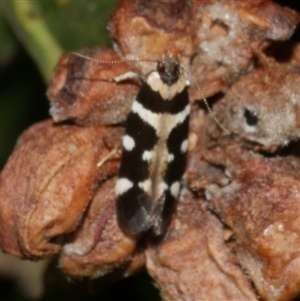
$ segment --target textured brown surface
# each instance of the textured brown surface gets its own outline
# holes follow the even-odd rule
[[[19,257],[44,258],[59,252],[65,242],[66,235],[77,228],[81,220],[83,213],[96,189],[97,180],[105,178],[117,172],[118,163],[111,163],[108,169],[104,168],[98,169],[96,163],[108,152],[102,140],[109,137],[105,129],[90,127],[84,128],[68,125],[55,125],[50,121],[46,121],[33,126],[20,137],[16,149],[1,173],[1,197],[2,201],[0,214],[1,224],[0,231],[1,247],[4,251]]]
[[[119,58],[159,59],[168,50],[176,53],[184,66],[193,76],[190,91],[192,110],[190,126],[188,163],[177,208],[169,228],[163,237],[156,238],[150,233],[142,237],[126,237],[116,224],[114,185],[119,163],[119,150],[123,129],[120,125],[124,121],[140,85],[139,80],[128,80],[117,84],[107,80],[132,69],[143,76],[155,68],[155,63],[101,64],[67,53],[59,61],[48,91],[52,109],[51,113],[56,125],[49,121],[35,125],[22,135],[15,150],[1,174],[0,244],[3,251],[24,258],[44,258],[60,252],[60,266],[67,274],[78,277],[98,277],[106,274],[115,278],[129,275],[145,265],[165,300],[253,300],[288,301],[300,294],[300,131],[300,81],[300,44],[283,41],[291,37],[300,15],[271,1],[195,1],[156,2],[123,0],[110,19],[110,27],[116,51],[100,48],[79,52],[90,57],[105,60],[115,60]],[[213,113],[227,131],[222,130],[197,101],[204,96],[214,96]]]
[[[115,177],[105,182],[97,192],[93,198],[92,202],[85,214],[84,220],[79,229],[64,247],[60,263],[65,273],[75,276],[84,276],[97,277],[108,273],[118,268],[127,267],[130,263],[131,257],[137,243],[134,238],[127,237],[122,233],[117,224],[115,210],[114,186],[115,182]]]
[[[132,70],[126,63],[112,64],[102,64],[79,57],[71,53],[66,53],[60,59],[55,70],[47,93],[51,106],[50,113],[55,122],[60,122],[66,120],[72,120],[77,124],[86,126],[91,125],[108,125],[123,122],[129,112],[132,100],[136,95],[139,89],[138,82],[133,80],[120,83],[110,82],[113,78],[128,71]],[[119,60],[119,58],[112,49],[99,48],[85,49],[77,53],[81,54],[97,60]]]
[[[180,56],[182,64],[188,68],[201,86],[201,91],[191,87],[191,99],[199,99],[210,96],[224,89],[253,68],[255,61],[255,53],[264,49],[271,44],[271,41],[286,40],[292,35],[296,24],[300,21],[299,15],[290,9],[281,7],[270,1],[196,1],[152,2],[123,0],[111,17],[109,27],[115,43],[115,47],[120,55],[125,58],[158,59],[167,51],[172,51]],[[137,66],[143,75],[153,69],[153,64],[141,63]]]
[[[202,200],[198,198],[196,199],[189,195],[178,205],[176,214],[167,234],[164,239],[159,245],[150,246],[146,252],[146,264],[149,272],[161,289],[161,293],[164,300],[257,300],[257,299],[246,277],[238,266],[238,262],[234,255],[225,244],[224,239],[224,231],[222,223],[211,213],[206,208]]]
[[[291,141],[300,139],[300,66],[285,63],[279,64],[270,59],[261,58],[265,60],[265,66],[259,68],[243,78],[231,87],[221,101],[220,100],[213,110],[220,120],[223,126],[231,132],[236,134],[260,146],[266,150],[272,151],[286,145]]]
[[[236,241],[231,246],[236,253],[240,264],[250,277],[263,300],[289,300],[299,292],[300,286],[300,178],[300,159],[291,157],[265,158],[257,154],[243,150],[237,146],[232,146],[222,150],[218,149],[208,154],[207,159],[214,164],[220,164],[226,168],[226,173],[231,181],[229,185],[221,188],[217,183],[209,186],[206,193],[211,207],[232,230]]]
[[[201,85],[201,92],[197,96],[202,99],[201,93],[208,97],[226,88],[231,84],[239,79],[242,75],[251,71],[254,66],[255,60],[255,53],[263,50],[274,41],[280,41],[288,39],[292,34],[296,24],[299,23],[299,16],[293,11],[287,8],[280,7],[271,1],[257,0],[259,1],[214,1],[192,1],[191,3],[193,14],[193,24],[195,27],[195,54],[191,71]]]
[[[193,53],[193,31],[190,24],[190,3],[183,1],[168,2],[146,1],[130,1],[126,0],[120,2],[117,8],[111,17],[109,25],[110,30],[115,43],[115,47],[121,56],[127,59],[137,58],[144,59],[160,59],[166,51],[172,51],[181,57],[182,62],[186,65]],[[138,63],[137,66],[142,74],[149,72],[156,66],[151,63]]]

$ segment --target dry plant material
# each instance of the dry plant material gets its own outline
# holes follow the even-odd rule
[[[224,238],[224,231],[222,223],[212,213],[207,210],[204,200],[200,198],[194,198],[189,194],[178,204],[176,214],[167,234],[163,240],[159,245],[150,246],[146,252],[146,265],[149,272],[161,290],[161,293],[164,300],[257,300],[256,296],[246,276],[238,266],[238,262],[235,256],[226,245]]]
[[[115,177],[106,181],[97,192],[93,198],[93,200],[86,212],[84,219],[78,231],[72,236],[64,247],[60,263],[66,273],[73,276],[87,276],[95,278],[109,273],[115,270],[129,268],[131,259],[136,247],[136,239],[125,236],[118,227],[116,217],[114,190]]]
[[[282,41],[288,39],[293,32],[296,23],[299,22],[299,16],[293,11],[287,8],[281,7],[271,1],[257,0],[259,1],[222,1],[198,1],[192,2],[193,24],[195,27],[195,56],[193,61],[192,72],[197,79],[201,84],[201,92],[206,96],[210,96],[228,87],[239,79],[243,75],[253,69],[255,61],[255,53],[260,52],[267,47],[274,41]],[[202,98],[201,93],[195,91],[198,98]]]
[[[105,139],[109,140],[111,135],[104,128],[88,127],[83,128],[72,125],[55,125],[50,120],[35,125],[27,131],[19,138],[17,146],[1,174],[1,191],[2,203],[0,215],[1,219],[0,233],[2,250],[19,257],[38,258],[45,258],[60,252],[66,241],[66,235],[76,229],[81,222],[81,218],[97,188],[99,180],[103,180],[117,173],[119,162],[110,160],[102,169],[97,168],[97,162],[109,152],[104,142]]]
[[[225,174],[231,179],[230,184],[223,187],[216,183],[207,187],[206,195],[210,201],[210,206],[233,231],[235,239],[230,248],[236,253],[241,266],[252,281],[263,300],[289,300],[299,293],[300,243],[300,162],[299,158],[289,157],[266,158],[248,151],[243,150],[238,146],[231,146],[222,150],[218,149],[208,154],[207,159],[212,163],[226,168]]]
[[[130,110],[132,100],[136,95],[139,89],[138,83],[133,81],[120,83],[108,82],[117,76],[133,69],[125,63],[115,64],[102,64],[79,57],[71,53],[66,53],[60,59],[54,73],[47,94],[51,104],[50,114],[55,122],[59,122],[67,120],[71,120],[77,124],[86,126],[91,125],[116,124],[124,121]],[[112,49],[99,48],[85,49],[77,52],[92,59],[108,61],[121,60]]]
[[[233,85],[215,107],[215,114],[219,117],[222,124],[231,132],[259,145],[266,150],[273,151],[280,147],[288,145],[293,140],[299,140],[300,136],[300,66],[281,64],[276,63],[272,60],[267,60],[267,66],[260,68],[252,72]]]
[[[193,39],[193,22],[190,22],[191,14],[191,3],[185,1],[169,2],[145,1],[121,1],[111,17],[109,24],[109,28],[112,36],[115,43],[114,47],[121,56],[126,59],[140,58],[143,59],[161,59],[163,54],[168,50],[173,52],[180,56],[183,64],[186,65],[189,61],[194,52]],[[153,64],[148,64],[146,62],[135,64],[141,73],[146,73],[153,70]]]
[[[115,43],[114,47],[124,59],[141,58],[150,58],[159,59],[167,50],[171,50],[180,56],[182,62],[186,67],[192,60],[190,71],[201,86],[201,92],[191,86],[192,99],[201,99],[213,95],[226,88],[254,67],[255,57],[254,53],[267,47],[274,41],[282,41],[290,38],[299,19],[299,15],[290,9],[279,6],[271,1],[210,1],[183,1],[171,2],[121,1],[111,18],[109,27]],[[146,73],[153,69],[153,65],[138,63],[137,65],[141,73]]]
[[[94,59],[111,60],[139,58],[158,59],[168,50],[175,52],[201,88],[193,83],[189,92],[192,104],[189,140],[189,157],[179,202],[167,232],[160,240],[150,235],[130,237],[122,233],[116,221],[114,186],[119,164],[119,148],[124,131],[122,126],[140,86],[139,80],[130,80],[116,84],[110,79],[132,69],[144,76],[155,67],[152,63],[116,64],[99,64],[68,53],[62,56],[57,66],[48,91],[54,123],[50,120],[34,125],[20,137],[17,146],[1,173],[0,245],[3,251],[22,258],[41,259],[60,253],[60,266],[67,274],[77,277],[96,277],[113,274],[115,278],[128,276],[144,265],[152,276],[164,300],[254,300],[287,301],[300,294],[299,229],[300,209],[300,113],[299,44],[277,42],[289,39],[300,19],[296,12],[268,1],[196,1],[158,2],[122,0],[112,16],[109,25],[116,51],[102,48],[86,49],[79,52]],[[214,114],[233,135],[228,135],[221,131],[199,104],[202,97],[215,95]],[[286,59],[284,48],[292,50]]]

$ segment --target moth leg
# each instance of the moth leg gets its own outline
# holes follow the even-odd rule
[[[130,79],[134,79],[137,78],[143,81],[144,81],[144,77],[134,72],[130,71],[128,71],[113,78],[113,81],[117,83]]]
[[[99,168],[107,162],[111,157],[121,151],[119,150],[121,149],[114,149],[112,150],[106,155],[102,158],[101,159],[99,162],[97,162],[96,166]]]

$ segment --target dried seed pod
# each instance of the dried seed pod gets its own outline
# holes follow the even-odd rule
[[[224,97],[214,108],[214,112],[224,126],[231,132],[247,140],[262,146],[265,150],[274,151],[280,147],[288,145],[291,141],[300,139],[300,69],[283,65],[273,63],[265,70],[260,68],[246,76],[230,88]]]
[[[122,74],[132,69],[126,63],[112,64],[102,64],[77,56],[72,53],[66,53],[61,58],[57,65],[50,83],[47,93],[51,106],[50,112],[55,122],[60,122],[66,120],[72,120],[77,124],[85,126],[110,125],[119,123],[124,121],[130,110],[130,106],[138,91],[139,87],[137,82],[133,81],[128,81],[117,84],[111,80],[116,76]],[[96,60],[113,61],[119,59],[113,50],[98,47],[98,48],[80,50],[78,53]]]
[[[104,142],[105,138],[109,139],[112,133],[108,133],[105,129],[93,127],[83,128],[71,125],[54,125],[50,120],[35,125],[24,133],[19,139],[17,147],[1,173],[1,190],[2,200],[0,216],[2,226],[0,232],[1,250],[19,257],[36,258],[43,258],[51,256],[59,252],[66,241],[66,235],[76,230],[90,201],[96,190],[98,181],[116,173],[118,168],[118,162],[113,162],[100,171],[97,166],[98,160],[108,152]]]
[[[300,289],[299,282],[299,270],[300,258],[299,254],[300,234],[299,224],[300,220],[299,210],[300,202],[300,162],[299,158],[292,157],[265,158],[260,155],[243,150],[237,146],[220,149],[208,154],[207,158],[212,164],[222,166],[226,169],[226,174],[231,183],[222,187],[218,182],[207,187],[207,194],[211,207],[232,230],[234,234],[234,240],[231,247],[237,255],[240,264],[249,276],[262,299],[278,301],[290,300],[298,294]]]
[[[189,3],[185,1],[164,2],[134,1],[122,0],[119,4],[110,19],[109,26],[110,31],[115,43],[114,47],[123,58],[128,59],[138,58],[143,59],[160,59],[168,50],[180,56],[182,64],[187,65],[193,53],[193,35],[191,31],[190,22],[191,11]],[[148,64],[144,62],[135,65],[138,69],[140,73],[145,74],[154,69],[152,64]]]
[[[80,277],[89,277],[93,278],[105,275],[114,271],[118,271],[118,277],[127,273],[131,268],[131,262],[132,256],[136,247],[136,238],[125,236],[118,226],[116,218],[116,213],[114,192],[115,178],[108,180],[102,184],[93,198],[89,206],[79,229],[69,238],[68,242],[64,245],[62,255],[60,261],[60,265],[64,272],[70,275]],[[133,270],[138,269],[142,263],[139,263]]]
[[[237,259],[225,243],[224,238],[224,230],[222,224],[213,214],[206,210],[203,199],[193,199],[190,194],[186,194],[178,205],[176,214],[165,238],[157,245],[149,246],[146,252],[146,267],[160,289],[164,300],[246,300],[258,300],[250,285],[247,278],[239,267]]]
[[[83,50],[79,52],[96,59],[115,60],[121,58],[159,59],[169,49],[181,56],[180,61],[202,86],[189,90],[191,101],[223,91],[234,84],[221,101],[215,105],[215,113],[224,125],[233,131],[233,126],[242,122],[235,119],[235,107],[252,123],[256,119],[243,113],[252,99],[251,93],[261,95],[254,106],[262,119],[269,116],[261,128],[260,136],[244,132],[245,126],[235,130],[238,136],[212,140],[206,132],[207,126],[213,136],[219,138],[219,131],[208,121],[210,117],[196,103],[192,104],[187,175],[182,182],[182,190],[175,214],[166,235],[158,241],[149,235],[142,237],[128,237],[121,232],[116,223],[113,187],[119,164],[118,148],[123,132],[120,127],[108,127],[124,121],[140,84],[131,80],[117,84],[107,80],[134,68],[143,75],[154,68],[148,64],[99,64],[68,53],[61,58],[48,91],[52,107],[51,112],[55,121],[69,121],[54,125],[49,121],[34,126],[22,137],[14,153],[1,174],[2,210],[0,214],[0,243],[4,251],[25,258],[45,258],[62,251],[60,265],[66,273],[79,277],[97,277],[108,273],[117,277],[129,275],[145,264],[158,285],[165,299],[202,299],[255,300],[261,297],[265,300],[276,301],[288,300],[299,293],[299,276],[295,273],[299,258],[296,247],[299,242],[299,210],[299,155],[274,159],[241,148],[244,138],[263,144],[265,151],[276,150],[278,146],[299,137],[298,85],[293,91],[292,83],[298,83],[297,57],[283,65],[277,66],[276,60],[265,65],[261,60],[261,54],[272,42],[289,38],[299,20],[297,13],[268,1],[199,1],[155,2],[123,0],[109,22],[118,54],[106,49]],[[277,85],[284,84],[277,94],[287,99],[279,113],[270,101],[272,95],[269,88]],[[271,120],[278,112],[283,121],[277,125],[282,131],[272,132]],[[239,86],[239,99],[233,92]],[[262,69],[255,69],[257,60]],[[289,96],[296,95],[295,101]]]
[[[255,53],[260,52],[267,47],[274,41],[282,41],[290,38],[294,31],[296,24],[300,22],[300,16],[294,11],[286,7],[282,7],[271,1],[257,0],[259,1],[214,1],[191,1],[191,8],[193,15],[191,19],[194,27],[195,47],[191,72],[201,85],[201,91],[193,90],[192,98],[200,99],[204,96],[211,96],[222,90],[226,89],[244,75],[253,69],[256,59]]]

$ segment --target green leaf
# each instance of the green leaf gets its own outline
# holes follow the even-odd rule
[[[54,67],[62,53],[67,50],[71,50],[100,45],[109,45],[109,39],[106,28],[109,16],[118,1],[114,0],[107,1],[91,0],[76,1],[64,0],[42,1],[26,0],[28,1],[11,0],[2,4],[5,15],[14,29],[18,37],[21,41],[36,63],[45,80],[49,79],[52,73]]]
[[[41,1],[40,4],[44,13],[44,18],[52,33],[64,50],[72,50],[89,47],[107,45],[111,44],[107,29],[107,24],[111,13],[119,1],[117,0],[111,0],[107,1],[103,0],[85,0],[81,1],[65,0],[58,0],[54,1]]]
[[[0,66],[6,68],[4,67],[8,66],[15,56],[16,52],[17,52],[18,46],[17,41],[10,28],[8,24],[1,13],[0,14],[0,23],[1,37],[0,58]]]
[[[10,0],[1,2],[0,27],[1,39],[0,43],[1,66],[0,79],[1,83],[0,90],[0,138],[1,142],[0,153],[0,167],[2,167],[11,151],[20,132],[33,123],[48,117],[48,105],[45,93],[47,88],[45,84],[51,76],[54,68],[58,61],[60,55],[65,51],[100,45],[109,45],[110,41],[106,27],[110,15],[118,1],[114,0],[105,1],[99,0],[82,0],[78,1],[54,0],[45,1],[35,0]],[[44,80],[43,82],[32,62],[20,46],[24,47],[33,60]]]

